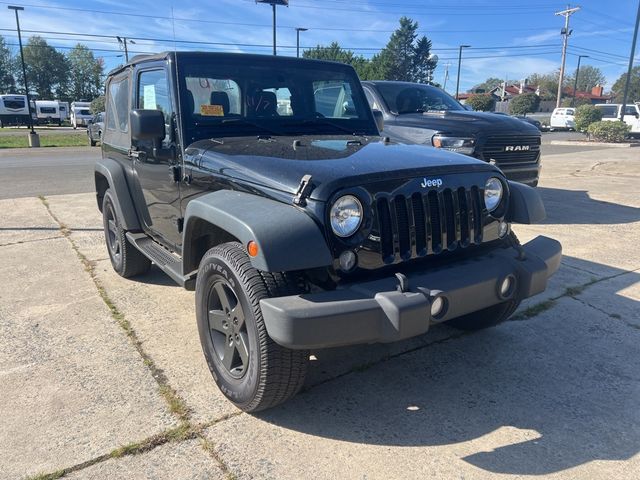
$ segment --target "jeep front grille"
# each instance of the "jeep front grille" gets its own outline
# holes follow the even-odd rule
[[[513,164],[527,163],[536,162],[540,152],[541,137],[534,135],[525,136],[501,135],[488,137],[480,149],[479,153],[482,159],[486,161],[494,160],[497,166]],[[510,147],[523,147],[528,150],[511,150]]]
[[[480,188],[463,189],[462,187],[454,190],[448,189],[438,192],[434,190],[427,193],[416,192],[409,196],[399,195],[392,197],[381,197],[377,199],[374,210],[376,214],[380,239],[380,253],[384,263],[393,263],[398,258],[404,260],[468,247],[469,245],[481,243],[483,222],[481,216],[483,207]]]

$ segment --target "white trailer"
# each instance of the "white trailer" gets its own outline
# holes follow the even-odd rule
[[[30,112],[27,103],[27,99],[26,95],[10,94],[0,95],[0,128],[9,125],[28,125]]]
[[[62,121],[68,120],[70,115],[69,111],[70,107],[68,102],[58,101],[59,107],[60,117]]]
[[[90,109],[91,102],[72,102],[70,109],[70,121],[73,128],[75,129],[79,126],[88,126],[88,121],[93,118]]]
[[[37,123],[40,124],[46,124],[55,123],[61,126],[62,120],[60,115],[59,106],[59,102],[50,100],[36,100],[35,104]]]

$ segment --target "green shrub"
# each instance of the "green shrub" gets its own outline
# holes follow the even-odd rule
[[[575,117],[576,129],[578,131],[585,132],[589,126],[593,123],[598,122],[602,119],[602,111],[594,106],[592,105],[582,105],[576,109]]]
[[[470,96],[467,100],[465,104],[471,106],[474,110],[479,111],[493,111],[495,107],[495,98],[490,94],[475,94]]]
[[[599,121],[589,125],[588,130],[589,135],[596,140],[615,143],[616,142],[622,142],[629,133],[631,127],[623,122],[617,121]]]
[[[540,97],[534,93],[525,93],[517,96],[510,101],[509,106],[509,112],[513,115],[525,115],[528,113],[532,113],[538,110],[540,103]]]
[[[91,113],[95,114],[106,111],[105,110],[105,97],[106,96],[102,95],[98,97],[97,97],[91,102],[90,109]]]

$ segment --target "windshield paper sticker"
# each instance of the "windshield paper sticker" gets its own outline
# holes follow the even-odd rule
[[[144,85],[143,93],[144,95],[144,109],[156,109],[157,107],[156,100],[155,85]]]
[[[203,116],[224,116],[224,111],[222,105],[215,105],[201,104],[200,107],[200,114]]]

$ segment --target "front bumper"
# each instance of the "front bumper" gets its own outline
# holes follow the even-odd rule
[[[397,341],[425,333],[431,324],[446,321],[512,299],[523,299],[545,291],[548,279],[559,267],[562,255],[560,242],[540,236],[522,246],[525,254],[522,260],[514,248],[498,249],[480,257],[454,263],[438,269],[407,275],[410,287],[405,293],[398,290],[398,280],[394,277],[369,282],[357,283],[332,291],[264,299],[259,302],[269,336],[280,345],[294,349],[312,349],[369,343],[384,343]],[[431,300],[435,292],[446,298],[447,310],[437,319],[431,316]],[[500,297],[499,284],[509,276],[515,279],[516,285],[507,297]]]

